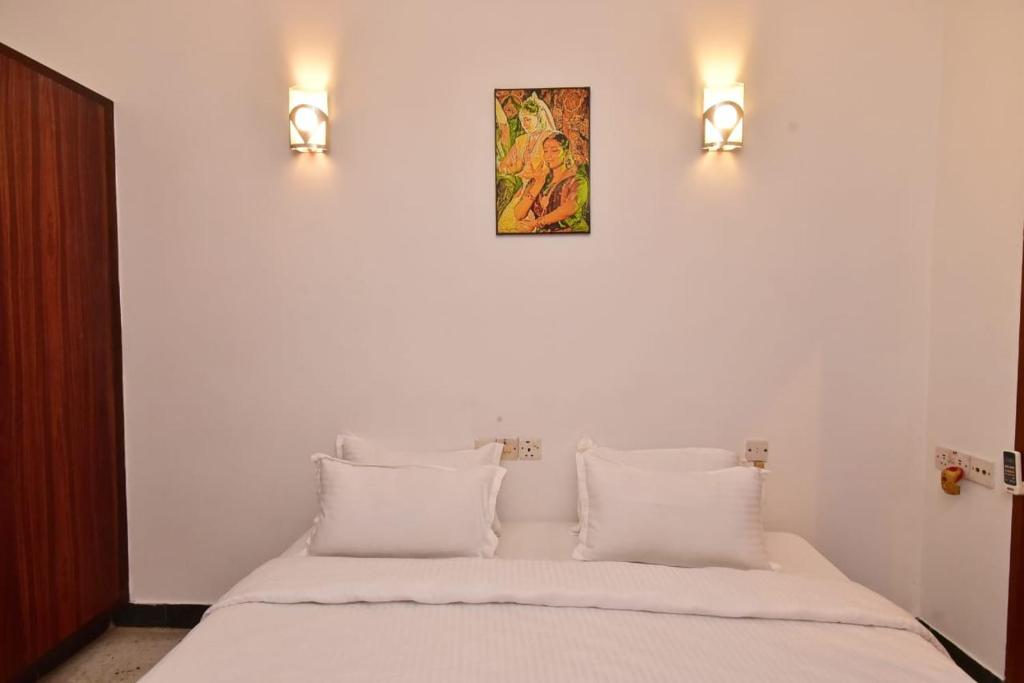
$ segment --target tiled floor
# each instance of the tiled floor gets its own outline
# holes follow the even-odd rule
[[[47,683],[127,683],[137,681],[180,641],[189,632],[184,629],[115,627],[108,630],[99,638],[41,680]]]

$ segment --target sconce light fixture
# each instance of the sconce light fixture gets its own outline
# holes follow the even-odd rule
[[[292,86],[289,90],[289,113],[290,145],[292,150],[302,152],[327,152],[328,111],[327,92],[323,90],[308,90]]]
[[[742,82],[730,85],[715,87],[706,87],[704,91],[703,112],[704,142],[703,149],[707,151],[731,151],[740,149],[743,145],[744,87]]]

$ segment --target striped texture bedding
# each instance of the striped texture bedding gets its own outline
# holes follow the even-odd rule
[[[271,560],[244,579],[211,608],[203,622],[143,680],[147,683],[178,681],[799,681],[968,681],[914,618],[885,599],[853,582],[799,577],[776,572],[721,569],[682,569],[649,565],[521,560],[425,560],[296,557]]]

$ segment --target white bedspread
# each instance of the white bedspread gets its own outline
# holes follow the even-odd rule
[[[201,624],[144,679],[148,683],[175,681],[843,681],[966,681],[965,677],[912,616],[875,593],[850,581],[805,578],[776,572],[721,569],[682,569],[636,564],[474,559],[426,560],[294,557],[271,560],[242,581],[213,606]]]

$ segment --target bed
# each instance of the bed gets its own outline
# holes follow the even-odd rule
[[[903,610],[850,580],[800,536],[769,532],[767,542],[773,570],[691,569],[620,562],[580,562],[569,559],[575,540],[568,523],[506,523],[495,559],[367,559],[307,556],[305,537],[242,580],[218,601],[194,630],[144,678],[145,683],[255,681],[387,681],[392,682],[539,681],[969,681],[922,625]]]

